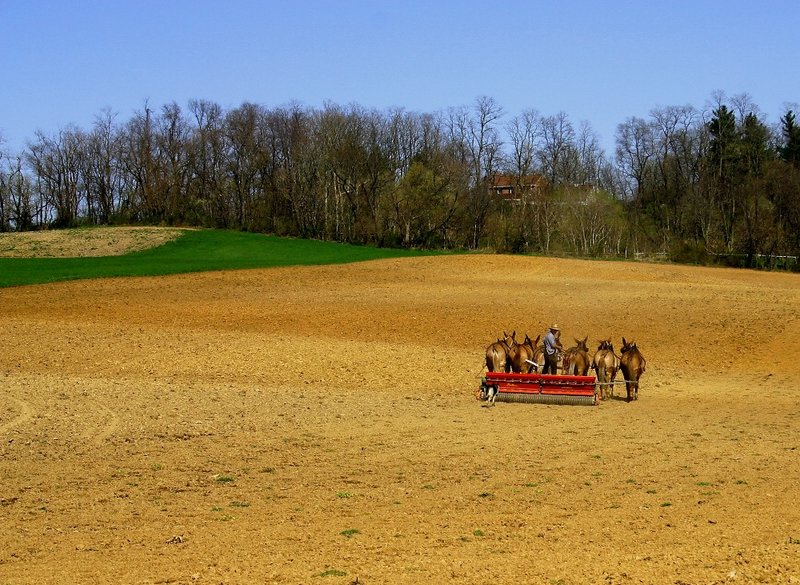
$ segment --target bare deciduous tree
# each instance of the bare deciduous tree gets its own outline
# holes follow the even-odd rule
[[[26,157],[36,176],[36,189],[39,196],[47,202],[54,215],[49,219],[55,227],[66,227],[74,225],[78,217],[80,206],[85,202],[82,179],[82,170],[84,163],[84,155],[82,149],[86,142],[83,132],[74,126],[60,130],[57,135],[50,137],[40,131],[36,133],[36,140],[29,145]]]

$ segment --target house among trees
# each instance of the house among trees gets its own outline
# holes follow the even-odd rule
[[[494,173],[490,179],[490,192],[508,202],[512,203],[519,202],[524,195],[531,196],[536,194],[540,194],[546,189],[547,181],[543,175],[537,174],[533,174],[518,176],[514,174],[506,174]]]

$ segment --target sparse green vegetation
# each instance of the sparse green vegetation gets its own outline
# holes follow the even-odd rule
[[[344,571],[333,569],[329,569],[318,574],[319,577],[329,577],[331,576],[342,577],[348,574]]]
[[[150,276],[220,270],[263,268],[298,265],[318,265],[348,263],[368,260],[419,255],[423,253],[407,250],[351,245],[320,241],[284,238],[260,234],[220,230],[187,230],[181,237],[158,247],[125,255],[81,258],[0,258],[0,288],[4,287],[93,278],[135,276]]]
[[[347,529],[340,532],[340,534],[348,538],[350,538],[355,535],[360,534],[360,530],[353,528],[349,529]]]

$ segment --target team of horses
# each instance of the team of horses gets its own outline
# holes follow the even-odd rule
[[[585,376],[593,369],[597,378],[597,394],[602,401],[613,397],[617,374],[621,372],[626,388],[627,402],[638,399],[639,380],[646,368],[646,360],[634,341],[628,341],[623,337],[619,355],[615,352],[611,339],[600,340],[594,354],[590,356],[587,335],[582,340],[575,338],[575,345],[561,352],[560,367],[563,374]],[[504,331],[502,336],[486,348],[486,368],[491,372],[531,373],[540,371],[544,363],[544,346],[539,344],[540,336],[532,340],[527,334],[522,342],[517,342],[515,330],[510,334]],[[557,345],[561,348],[560,331],[557,335]]]

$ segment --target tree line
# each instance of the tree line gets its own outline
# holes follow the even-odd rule
[[[647,117],[630,117],[617,126],[614,154],[605,154],[589,122],[574,124],[564,112],[546,116],[532,108],[510,118],[492,97],[479,97],[472,104],[434,113],[410,112],[400,108],[379,111],[356,105],[327,104],[317,109],[294,104],[273,108],[247,102],[228,110],[211,101],[193,100],[184,108],[173,102],[154,110],[147,103],[124,122],[108,109],[97,115],[91,129],[66,126],[52,136],[38,131],[21,153],[0,149],[0,232],[89,225],[144,224],[217,227],[363,244],[428,248],[487,248],[500,251],[606,257],[662,254],[681,261],[705,262],[722,257],[753,267],[800,255],[800,132],[792,109],[787,108],[777,125],[770,126],[746,94],[729,99],[717,93],[713,105],[701,111],[691,106],[655,107]],[[499,177],[511,188],[505,192],[497,188]]]

